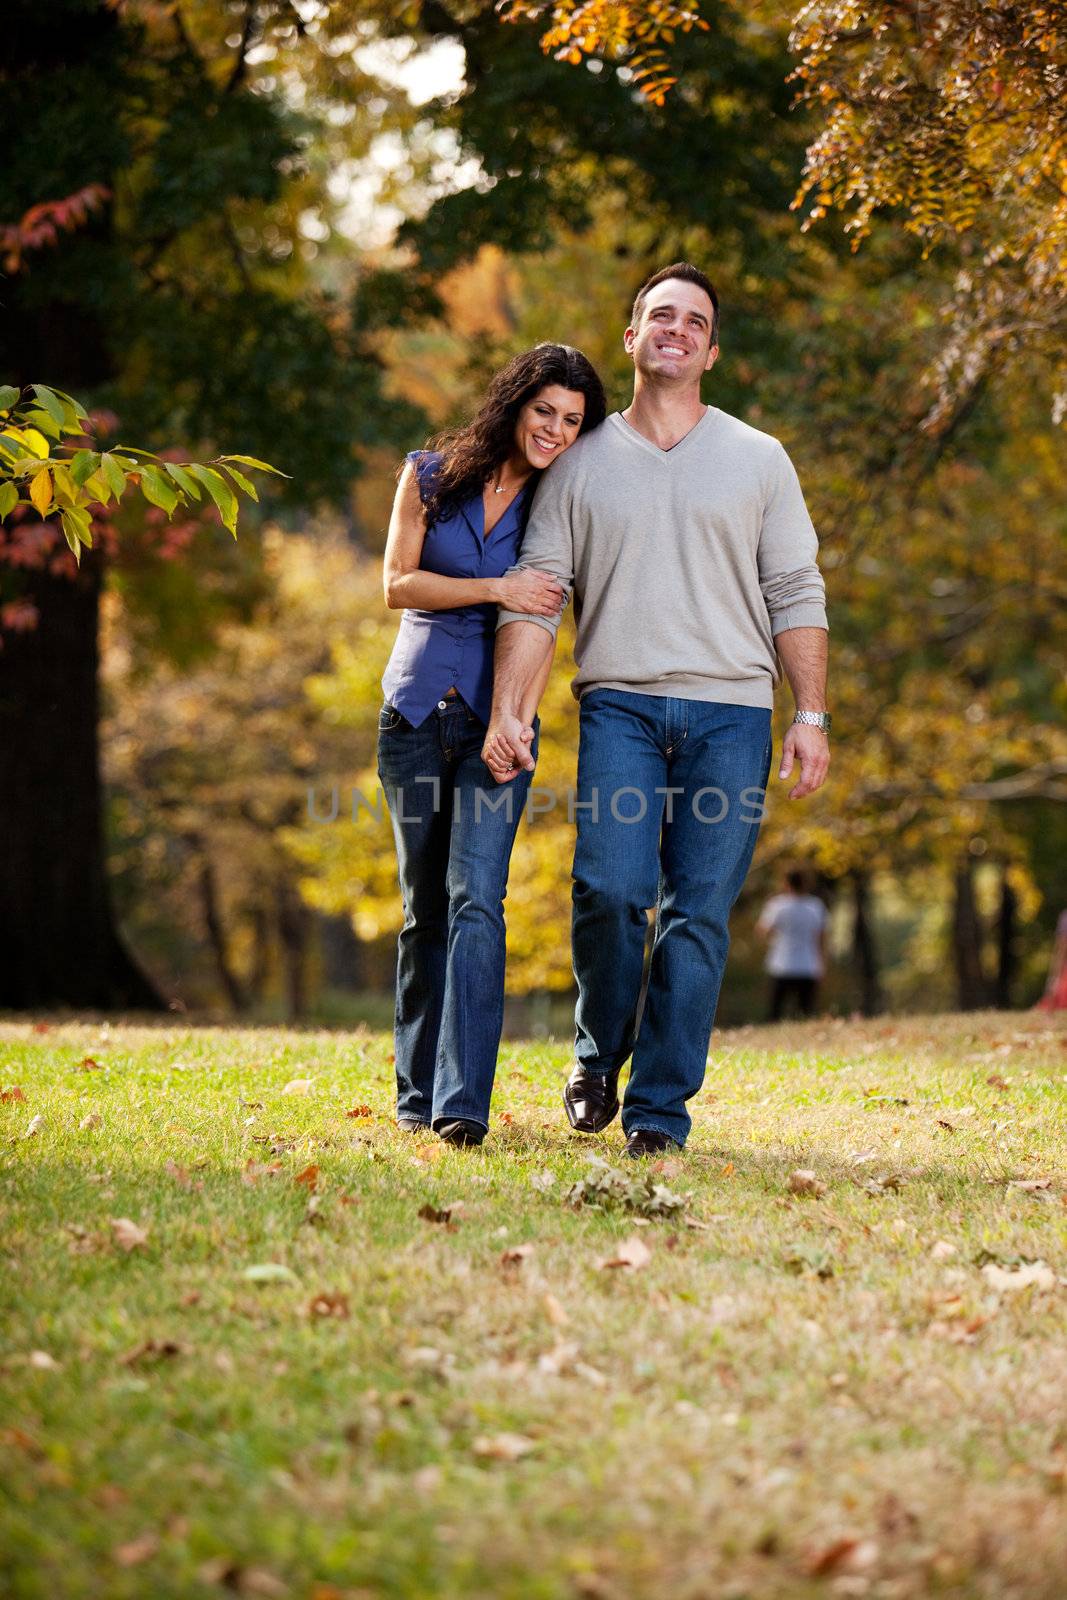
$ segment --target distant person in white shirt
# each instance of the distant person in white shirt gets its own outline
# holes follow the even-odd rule
[[[792,869],[784,875],[783,891],[769,900],[757,922],[757,931],[770,941],[765,966],[772,979],[770,999],[770,1021],[780,1020],[791,997],[795,999],[800,1016],[811,1017],[816,1007],[819,983],[825,972],[825,949],[828,912],[823,900],[806,892],[804,873]]]

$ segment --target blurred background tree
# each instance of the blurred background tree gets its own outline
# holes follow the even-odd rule
[[[190,529],[177,551],[144,519],[115,542],[106,618],[111,866],[123,928],[160,988],[192,1003],[346,1016],[375,1005],[353,992],[387,988],[398,905],[389,828],[365,809],[350,821],[352,787],[374,798],[374,711],[395,622],[379,599],[378,564],[399,452],[468,412],[497,363],[540,338],[567,338],[591,355],[619,404],[631,378],[620,340],[633,290],[650,269],[683,255],[707,264],[723,295],[722,353],[705,398],[782,437],[798,466],[818,529],[831,603],[836,762],[831,787],[799,808],[773,789],[756,865],[737,915],[722,1020],[743,1021],[763,1006],[754,914],[784,864],[809,863],[834,910],[835,1007],[1015,1004],[1036,997],[1055,913],[1067,897],[1062,607],[1067,588],[1062,437],[1048,405],[1051,342],[1019,325],[998,359],[962,367],[948,358],[966,323],[960,285],[1020,217],[1004,184],[985,190],[971,220],[928,198],[952,179],[942,151],[922,166],[921,111],[941,130],[964,34],[934,13],[964,14],[967,3],[866,8],[853,38],[834,5],[808,8],[795,25],[791,7],[701,2],[699,22],[639,40],[616,23],[658,8],[598,3],[598,28],[552,39],[587,7],[480,3],[203,5],[186,0],[170,8],[61,6],[112,31],[99,66],[128,123],[125,146],[92,165],[93,140],[46,186],[28,168],[0,215],[20,218],[34,201],[97,180],[117,198],[78,231],[29,256],[3,291],[101,314],[108,365],[81,386],[151,437],[247,450],[293,472],[288,501],[267,507],[264,537],[225,551],[212,529]],[[509,893],[510,984],[517,995],[568,989],[569,821],[577,724],[565,643],[545,702],[538,783],[559,800],[519,834]],[[833,75],[847,104],[852,73],[899,82],[910,153],[858,231],[833,222],[854,201],[845,179],[814,182],[836,101],[818,90]],[[1005,75],[1013,138],[1045,139],[1047,103]],[[889,136],[872,112],[856,118],[850,155],[854,191]],[[25,339],[36,377],[71,378],[32,330]],[[27,88],[25,66],[15,71],[23,122],[58,140]],[[63,71],[85,72],[83,47],[72,44]],[[1054,213],[1047,177],[1026,193]]]

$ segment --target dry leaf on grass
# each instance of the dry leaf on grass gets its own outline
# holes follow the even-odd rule
[[[543,1298],[543,1302],[548,1320],[557,1327],[566,1325],[569,1321],[569,1315],[556,1296],[550,1292],[546,1292]]]
[[[287,1082],[280,1091],[284,1095],[306,1096],[313,1091],[314,1080],[310,1078],[295,1078]]]
[[[524,1435],[508,1432],[475,1438],[472,1447],[473,1453],[480,1458],[508,1462],[515,1462],[537,1448],[536,1441]]]
[[[418,1215],[420,1219],[439,1224],[451,1229],[457,1227],[452,1217],[462,1209],[462,1202],[455,1202],[446,1207],[438,1208],[427,1202],[419,1208]]]
[[[198,1578],[204,1585],[219,1585],[236,1594],[263,1597],[263,1600],[282,1600],[289,1592],[284,1582],[265,1568],[245,1567],[230,1557],[216,1557],[202,1564],[197,1571]]]
[[[78,1125],[79,1130],[89,1130],[94,1129],[102,1125],[103,1119],[100,1113],[96,1111],[90,1111],[81,1120]]]
[[[294,1182],[305,1187],[310,1191],[314,1192],[317,1187],[319,1172],[319,1167],[314,1164],[310,1164],[294,1176]]]
[[[418,1146],[414,1152],[414,1157],[418,1162],[428,1163],[440,1159],[444,1153],[445,1147],[443,1143],[426,1143]]]
[[[997,1293],[1013,1293],[1029,1289],[1050,1290],[1056,1287],[1057,1279],[1055,1274],[1043,1260],[1030,1263],[1024,1263],[1012,1268],[1003,1268],[994,1263],[988,1263],[981,1268],[982,1276],[990,1287]]]
[[[634,1235],[622,1242],[618,1247],[614,1256],[600,1261],[598,1265],[600,1269],[611,1269],[618,1268],[634,1270],[644,1267],[652,1259],[652,1252],[639,1236]]]
[[[790,1192],[797,1195],[809,1195],[817,1198],[823,1196],[827,1191],[827,1185],[818,1178],[815,1172],[809,1169],[797,1169],[789,1176],[788,1187]]]
[[[374,1114],[372,1108],[366,1105],[362,1105],[346,1110],[344,1114],[346,1118],[355,1119],[368,1119],[372,1118]]]
[[[149,1234],[149,1230],[140,1226],[127,1217],[110,1218],[114,1242],[123,1250],[128,1253],[147,1244]]]
[[[844,1572],[857,1573],[869,1570],[878,1560],[879,1548],[875,1541],[854,1536],[842,1536],[821,1549],[809,1551],[804,1564],[805,1573],[811,1577],[819,1577]]]
[[[74,1071],[83,1071],[102,1070],[100,1063],[90,1056],[87,1056],[79,1063],[75,1065]]]
[[[146,1532],[138,1537],[116,1547],[113,1551],[113,1557],[117,1564],[123,1567],[131,1567],[142,1563],[158,1553],[161,1544],[157,1534]]]
[[[189,1353],[190,1347],[173,1340],[152,1338],[142,1342],[119,1358],[119,1365],[133,1366],[143,1363],[153,1363]]]
[[[1052,1179],[1048,1177],[1038,1179],[1024,1180],[1011,1180],[1008,1184],[1008,1188],[1029,1193],[1037,1193],[1050,1190],[1052,1185]]]
[[[349,1302],[345,1295],[338,1293],[318,1293],[309,1303],[307,1309],[308,1315],[313,1319],[334,1319],[343,1320],[349,1317]]]
[[[528,1243],[508,1248],[501,1252],[499,1259],[501,1266],[517,1266],[534,1253],[534,1246]]]
[[[26,1095],[20,1086],[12,1085],[0,1091],[0,1103],[26,1101]]]
[[[949,1259],[957,1254],[957,1247],[946,1240],[939,1240],[934,1243],[929,1252],[932,1259],[940,1261]]]
[[[38,1134],[41,1129],[45,1124],[45,1119],[43,1114],[37,1114],[32,1118],[25,1131],[24,1136],[26,1138],[32,1137]]]

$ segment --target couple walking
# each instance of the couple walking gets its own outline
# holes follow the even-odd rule
[[[573,690],[580,703],[572,937],[577,989],[575,1065],[563,1092],[568,1120],[577,1131],[599,1133],[619,1111],[619,1071],[631,1059],[622,1115],[627,1155],[641,1157],[684,1145],[691,1125],[686,1102],[700,1090],[728,946],[728,917],[752,861],[770,768],[772,694],[784,668],[797,711],[784,740],[779,777],[801,768],[791,799],[816,791],[829,768],[826,616],[815,534],[792,463],[778,440],[701,401],[701,379],[718,357],[718,296],[705,274],[683,262],[659,271],[639,289],[623,341],[636,373],[630,406],[607,417],[603,386],[586,357],[566,345],[544,344],[514,359],[493,381],[474,421],[407,459],[397,491],[385,559],[385,598],[405,615],[384,677],[378,770],[393,822],[404,908],[395,995],[398,1122],[409,1131],[430,1126],[451,1144],[480,1144],[485,1136],[502,1022],[505,951],[503,906],[510,854],[538,753],[538,704],[548,678],[561,611],[573,596],[577,625]],[[648,986],[644,974],[646,913],[657,907]]]

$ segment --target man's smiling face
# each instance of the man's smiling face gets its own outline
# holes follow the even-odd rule
[[[667,279],[648,291],[638,326],[626,328],[624,346],[642,375],[657,382],[698,383],[702,373],[712,367],[719,347],[711,345],[713,307],[709,295],[697,285],[680,279]]]

